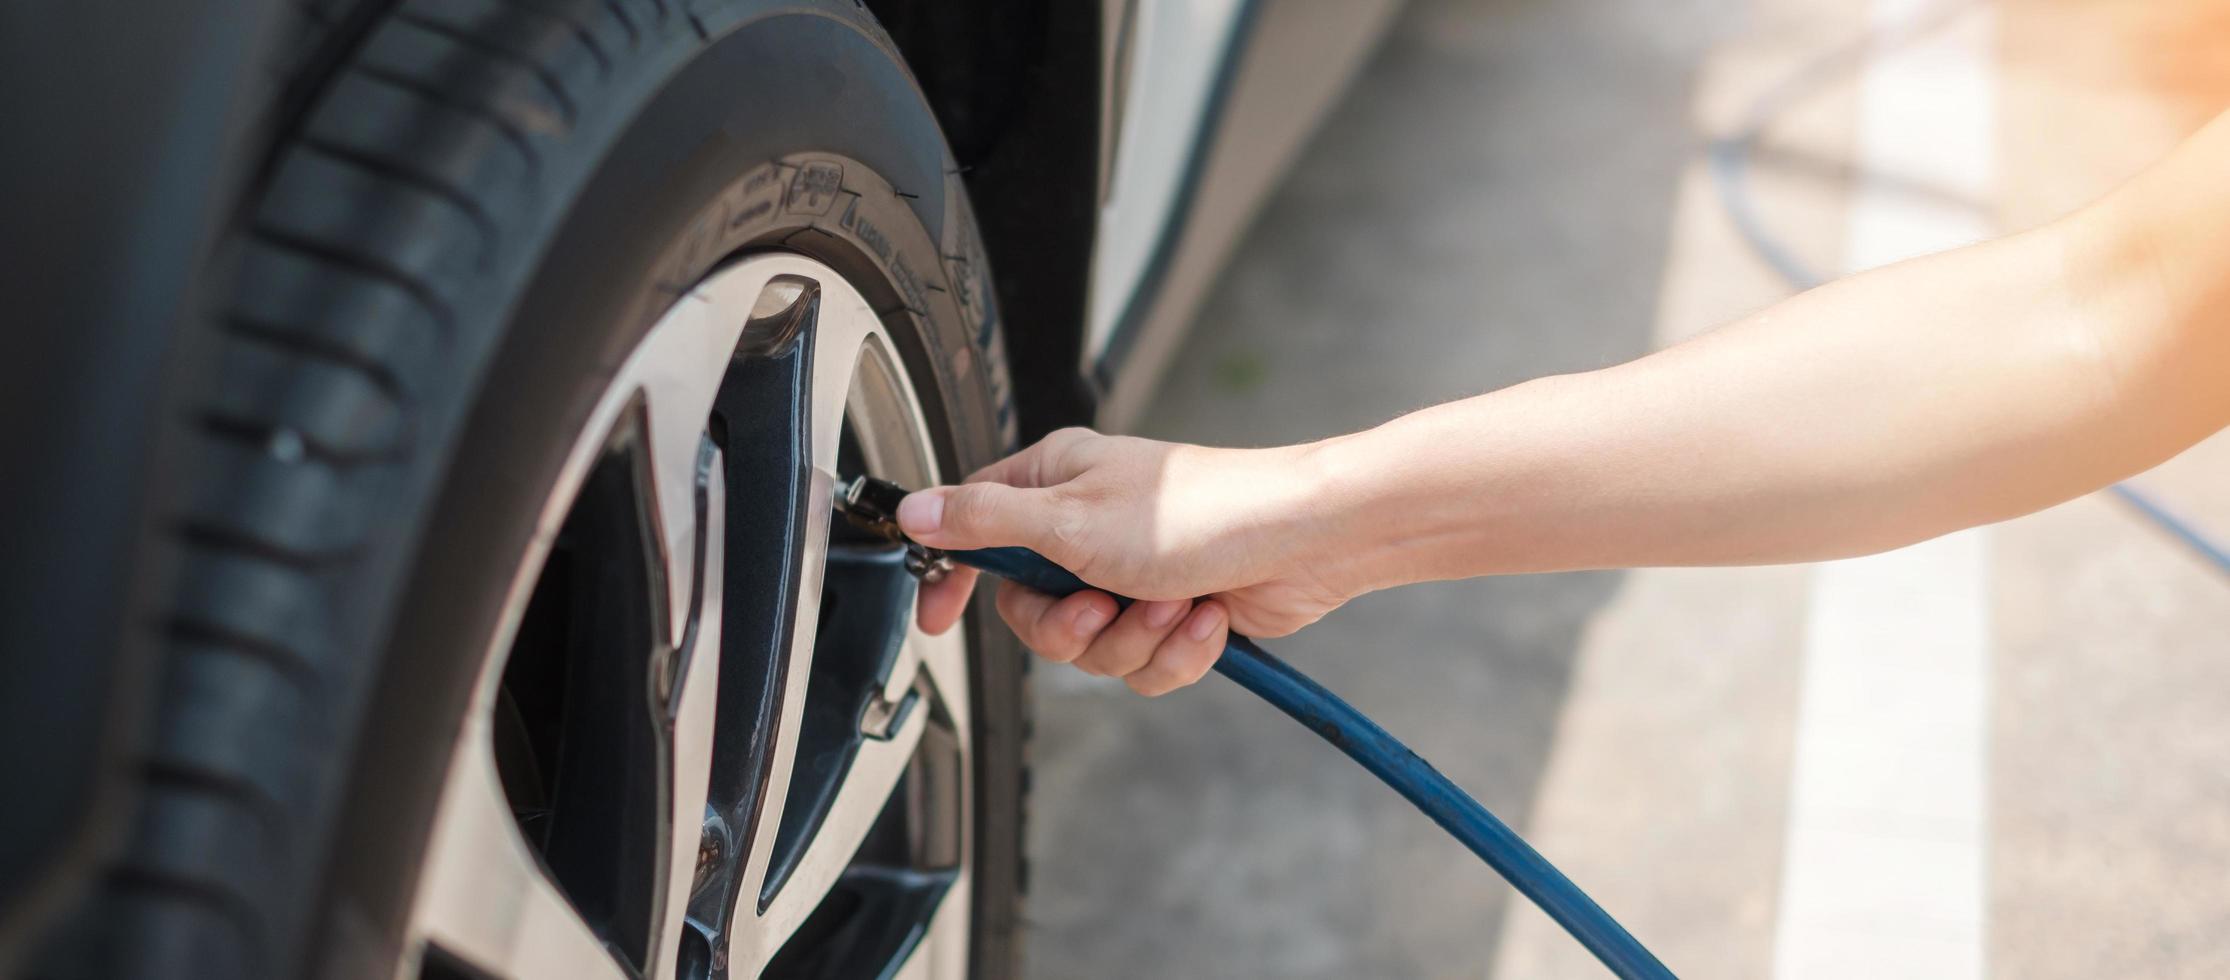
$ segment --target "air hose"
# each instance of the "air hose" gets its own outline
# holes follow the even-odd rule
[[[1396,791],[1473,852],[1576,939],[1618,978],[1669,978],[1674,975],[1606,911],[1491,812],[1442,773],[1353,706],[1246,637],[1233,634],[1213,669],[1283,712],[1337,748]],[[945,552],[945,557],[1043,593],[1065,596],[1090,587],[1075,575],[1028,549],[1011,547]],[[1117,596],[1119,607],[1133,600]]]
[[[1673,974],[1597,903],[1473,797],[1357,709],[1246,637],[1233,633],[1213,669],[1297,721],[1371,772],[1477,855],[1620,978],[1672,978]],[[896,528],[895,511],[904,489],[862,475],[840,489],[836,506],[851,522],[912,550],[910,567],[931,576],[943,561],[966,565],[1052,596],[1066,596],[1091,587],[1076,575],[1029,549],[1012,547],[942,552],[915,544]],[[1133,600],[1115,595],[1118,606],[1127,607]]]

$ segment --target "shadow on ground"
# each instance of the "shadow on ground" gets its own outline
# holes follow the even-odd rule
[[[1148,436],[1231,445],[1278,444],[1367,427],[1412,408],[1541,375],[1613,364],[1649,350],[1677,178],[1696,141],[1686,122],[1696,66],[1740,6],[1702,1],[1414,3],[1244,239],[1141,430]],[[1029,972],[1038,978],[1482,976],[1492,959],[1507,888],[1400,800],[1284,718],[1216,679],[1156,702],[1067,670],[1039,671]],[[1387,725],[1522,830],[1548,753],[1579,637],[1620,585],[1614,573],[1586,573],[1433,584],[1365,597],[1276,648]]]

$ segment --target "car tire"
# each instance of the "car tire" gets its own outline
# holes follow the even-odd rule
[[[181,575],[160,620],[163,671],[136,772],[140,798],[133,832],[82,913],[48,949],[39,972],[59,976],[146,977],[392,976],[412,955],[409,921],[448,767],[481,663],[552,482],[611,375],[676,299],[736,256],[774,251],[806,257],[842,275],[877,313],[920,397],[942,473],[963,475],[1009,449],[1015,432],[996,306],[966,193],[921,91],[873,18],[853,2],[622,0],[416,0],[359,6],[318,33],[315,88],[279,126],[267,163],[234,224],[218,368],[176,430],[190,473],[163,546],[176,549]],[[1023,873],[1025,660],[981,609],[967,619],[973,765],[970,964],[978,977],[1014,970]]]

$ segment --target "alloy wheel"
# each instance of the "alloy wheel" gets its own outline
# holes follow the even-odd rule
[[[836,484],[863,472],[914,487],[939,480],[930,427],[889,332],[857,290],[826,266],[801,256],[772,252],[737,260],[681,295],[617,369],[566,459],[514,581],[453,753],[411,916],[417,954],[403,975],[571,978],[772,976],[958,978],[967,973],[971,780],[967,653],[962,629],[930,637],[913,624],[914,581],[899,550],[831,521]]]

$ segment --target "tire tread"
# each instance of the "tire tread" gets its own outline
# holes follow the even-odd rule
[[[460,297],[513,246],[554,144],[567,138],[615,66],[662,32],[708,34],[685,4],[662,0],[294,0],[293,52],[271,67],[289,81],[272,109],[277,137],[235,239],[240,287],[212,314],[221,335],[218,382],[182,423],[193,476],[169,532],[182,556],[176,597],[152,625],[164,644],[161,691],[135,774],[143,794],[128,845],[99,884],[91,911],[64,939],[66,961],[48,976],[141,977],[293,977],[310,963],[305,915],[316,899],[311,871],[323,852],[332,751],[350,738],[339,701],[363,663],[351,655],[363,626],[343,620],[345,574],[367,555],[380,504],[430,463],[414,436],[429,393],[462,329]]]
[[[459,329],[453,296],[503,248],[503,219],[532,188],[544,140],[564,138],[585,85],[610,72],[610,52],[584,18],[550,3],[403,4],[366,23],[354,51],[326,50],[368,7],[339,0],[300,0],[292,6],[298,55],[273,67],[296,85],[315,75],[322,87],[270,157],[265,186],[241,233],[241,289],[219,314],[219,381],[187,426],[198,475],[172,533],[183,552],[179,594],[157,627],[167,649],[154,722],[136,775],[143,795],[127,846],[98,884],[92,906],[43,963],[49,976],[256,977],[291,975],[307,954],[298,941],[303,876],[291,873],[316,847],[294,831],[319,811],[319,750],[344,734],[332,729],[333,698],[347,670],[338,624],[326,615],[335,571],[362,556],[374,498],[420,460],[409,437],[423,382]],[[601,20],[633,50],[640,31],[618,3],[570,3]],[[440,151],[406,158],[380,151],[383,131]]]

